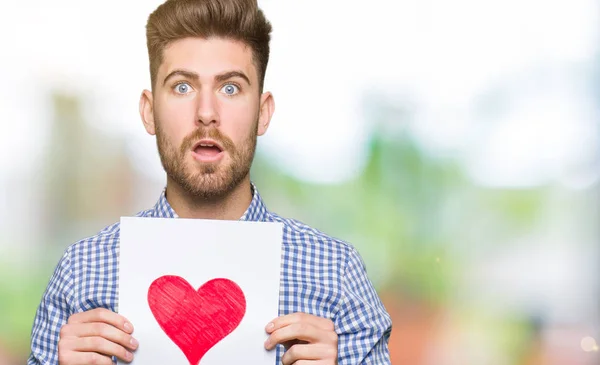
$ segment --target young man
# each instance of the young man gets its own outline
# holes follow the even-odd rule
[[[282,222],[284,226],[279,316],[264,326],[269,336],[264,348],[277,351],[277,364],[332,364],[349,365],[390,363],[387,345],[391,329],[391,321],[366,274],[362,259],[351,245],[330,237],[295,220],[283,218],[267,210],[249,175],[258,136],[266,132],[274,111],[274,100],[271,93],[262,91],[268,61],[271,26],[254,0],[169,0],[154,11],[148,19],[147,34],[152,91],[142,91],[139,109],[146,132],[156,136],[161,161],[167,175],[166,187],[153,208],[139,213],[143,217],[193,218]],[[117,358],[130,363],[138,346],[133,333],[134,325],[117,313],[119,229],[118,223],[68,247],[53,274],[37,311],[32,331],[31,352],[28,364],[60,365],[112,364]]]

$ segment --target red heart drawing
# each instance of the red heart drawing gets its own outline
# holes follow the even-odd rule
[[[243,292],[237,284],[230,280],[222,278],[213,279],[202,285],[197,291],[184,279],[178,276],[167,275],[156,279],[150,286],[148,292],[148,302],[151,310],[159,325],[167,335],[183,352],[191,365],[197,365],[208,350],[232,332],[240,323],[245,314],[246,308],[246,300]]]

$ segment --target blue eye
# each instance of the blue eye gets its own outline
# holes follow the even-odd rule
[[[234,95],[238,93],[239,92],[239,88],[236,85],[232,84],[227,84],[220,90],[223,92],[227,95]]]
[[[181,83],[175,86],[175,91],[180,94],[186,94],[190,92],[191,87],[189,84],[185,83]]]

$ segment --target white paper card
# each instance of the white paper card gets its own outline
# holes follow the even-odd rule
[[[122,217],[120,229],[119,295],[118,312],[130,320],[134,327],[134,336],[140,343],[132,364],[145,365],[213,365],[247,363],[257,365],[275,364],[275,351],[266,351],[263,346],[267,336],[264,329],[267,323],[278,315],[282,232],[282,224],[275,223],[213,220]],[[217,344],[210,345],[212,337],[221,337],[228,332]],[[200,356],[199,362],[194,361]]]

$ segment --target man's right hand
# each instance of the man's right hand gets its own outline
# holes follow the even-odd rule
[[[105,308],[99,308],[72,315],[61,329],[58,347],[59,365],[87,365],[92,364],[105,365],[112,365],[112,355],[126,362],[130,362],[134,359],[131,351],[138,347],[138,342],[131,335],[133,328],[132,324],[122,316]]]

